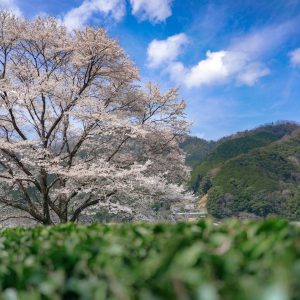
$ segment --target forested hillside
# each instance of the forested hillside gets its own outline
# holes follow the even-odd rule
[[[288,122],[282,122],[260,127],[254,130],[239,133],[230,137],[225,138],[217,142],[217,147],[203,160],[199,164],[194,164],[191,181],[191,187],[199,196],[208,195],[207,208],[209,213],[218,218],[237,216],[264,217],[270,215],[278,215],[293,220],[300,220],[300,210],[299,206],[300,200],[300,128],[296,123]]]
[[[196,165],[205,160],[210,153],[217,147],[218,143],[219,142],[211,141],[207,141],[204,139],[192,136],[187,136],[185,140],[180,144],[180,147],[187,153],[186,160],[187,165],[192,166],[192,167]]]

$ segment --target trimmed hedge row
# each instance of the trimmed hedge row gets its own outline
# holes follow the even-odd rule
[[[98,224],[87,226],[82,226],[71,224],[54,227],[39,227],[31,229],[8,229],[0,231],[0,299],[10,300],[17,299],[125,299],[180,299],[184,300],[191,299],[213,300],[222,299],[276,299],[280,300],[300,299],[300,229],[282,220],[273,219],[259,222],[241,222],[233,220],[216,227],[209,219],[193,224],[186,223],[157,225],[142,224],[104,225]]]

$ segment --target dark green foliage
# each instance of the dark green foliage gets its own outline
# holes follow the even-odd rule
[[[219,219],[228,217],[232,214],[233,208],[233,199],[232,195],[224,193],[224,190],[219,186],[214,186],[214,187],[210,189],[208,194],[209,200],[207,204],[207,207],[208,213]]]
[[[266,146],[281,138],[286,134],[290,133],[297,128],[297,125],[290,123],[285,123],[275,126],[269,125],[258,128],[252,131],[248,131],[236,134],[236,135],[225,138],[215,143],[215,147],[204,159],[198,160],[197,164],[194,160],[190,186],[196,192],[204,193],[199,189],[201,180],[214,168],[225,162],[242,154],[246,154],[255,149]],[[199,145],[198,150],[201,154],[202,152],[201,144]],[[197,148],[193,149],[195,153]]]
[[[249,212],[254,214],[260,217],[266,217],[270,215],[285,215],[283,209],[280,205],[276,205],[279,199],[271,196],[264,192],[257,192],[252,195],[252,196],[249,201],[247,209]]]
[[[231,161],[224,165],[216,175],[214,179],[214,184],[218,185],[223,186],[225,191],[228,192],[239,191],[250,186],[253,186],[260,190],[264,189],[271,191],[277,186],[277,182],[266,176],[265,175],[260,168],[245,159],[241,158],[240,159]],[[249,158],[252,159],[252,157]]]
[[[200,164],[193,167],[191,174],[190,185],[194,192],[198,192],[201,194],[205,191],[200,190],[200,185],[203,179],[204,178],[208,176],[209,172],[213,167],[213,164],[208,161],[204,161],[204,162]]]
[[[253,149],[260,147],[265,146],[278,139],[278,136],[270,132],[257,132],[255,134],[243,137],[240,137],[226,141],[220,144],[209,158],[210,161],[214,163],[218,163],[229,159],[237,156],[240,154],[246,153]]]
[[[300,220],[300,187],[296,187],[293,192],[291,196],[287,202],[287,208],[288,206],[287,212],[288,210],[288,215],[289,219],[296,220]]]
[[[192,172],[191,187],[201,195],[207,193],[207,178],[210,178],[211,191],[208,192],[208,211],[215,217],[219,218],[236,216],[240,213],[247,213],[262,217],[270,215],[278,215],[293,220],[300,220],[300,198],[297,191],[300,181],[300,127],[293,123],[281,123],[273,126],[269,125],[248,132],[240,133],[232,137],[224,139],[214,151],[208,156],[206,160],[194,167]]]
[[[210,153],[216,148],[217,144],[217,142],[211,141],[206,141],[206,140],[195,137],[193,137],[187,136],[184,141],[179,145],[186,154],[186,162],[188,166],[193,166],[205,160]]]
[[[300,214],[296,208],[300,206],[300,198],[297,192],[293,192],[299,184],[299,166],[293,162],[289,156],[282,154],[281,149],[287,150],[288,147],[293,148],[299,143],[299,136],[293,138],[294,144],[290,139],[288,143],[282,142],[265,147],[240,156],[224,163],[220,170],[215,176],[213,182],[213,186],[218,186],[222,187],[223,191],[232,195],[234,204],[230,207],[231,211],[230,217],[239,212],[244,212],[253,213],[258,216],[265,217],[270,214],[274,214],[286,217],[292,220],[300,220]],[[209,193],[208,202],[213,200]]]
[[[0,237],[0,299],[23,299],[27,300],[50,299],[134,299],[209,299],[213,300],[222,299],[252,300],[257,299],[300,299],[299,281],[300,275],[300,229],[282,220],[272,219],[262,222],[247,222],[231,221],[215,227],[209,220],[201,221],[197,224],[153,225],[140,224],[79,226],[72,224],[55,227],[40,227],[32,229],[10,229],[2,231]]]
[[[201,190],[203,194],[206,194],[212,186],[212,178],[211,180],[210,176],[205,176],[201,181],[199,188],[199,190]]]

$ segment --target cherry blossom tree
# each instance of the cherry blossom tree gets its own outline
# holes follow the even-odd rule
[[[146,219],[149,207],[158,199],[165,201],[174,202],[190,198],[182,184],[186,181],[188,171],[184,164],[184,156],[178,146],[180,139],[189,130],[184,115],[185,102],[178,98],[178,89],[172,89],[162,94],[156,85],[149,83],[144,89],[137,85],[139,78],[138,71],[115,40],[109,38],[104,29],[88,27],[69,33],[63,25],[54,18],[38,18],[32,21],[20,19],[8,12],[0,12],[0,201],[2,208],[9,207],[15,213],[9,217],[28,218],[44,225],[77,221],[82,214],[93,214],[104,208],[116,214],[129,214],[138,219]]]

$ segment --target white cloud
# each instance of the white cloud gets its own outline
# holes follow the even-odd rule
[[[182,33],[180,34],[174,35],[170,37],[165,40],[153,40],[149,45],[147,50],[148,62],[148,66],[152,68],[156,68],[160,66],[171,62],[177,59],[177,58],[183,50],[183,46],[188,42],[187,36]]]
[[[65,15],[63,21],[69,30],[77,29],[83,26],[89,19],[92,15],[96,13],[100,13],[106,16],[110,16],[117,21],[121,20],[125,13],[125,5],[124,0],[84,0],[82,4],[78,7],[71,10]]]
[[[185,77],[185,83],[187,87],[195,87],[212,83],[224,81],[229,75],[229,71],[224,62],[224,58],[226,55],[226,51],[212,52],[208,51],[206,54],[206,59],[202,60],[195,66],[188,70]]]
[[[294,50],[289,53],[290,61],[291,65],[296,66],[300,65],[300,48],[298,48]]]
[[[292,34],[297,33],[299,22],[297,18],[289,21],[281,23],[276,25],[268,26],[258,29],[240,37],[234,38],[228,49],[232,51],[239,52],[246,52],[249,56],[254,57],[260,57],[272,51],[276,48],[283,44]]]
[[[139,19],[144,20],[148,19],[149,20],[154,23],[158,23],[163,21],[167,19],[168,17],[172,15],[171,5],[173,0],[130,0],[130,2],[132,6],[132,14],[138,17]]]
[[[240,84],[249,85],[247,86],[252,86],[262,77],[266,76],[270,74],[270,70],[262,64],[257,62],[256,62],[246,65],[237,75],[237,82]]]
[[[189,88],[196,87],[200,87],[205,85],[209,85],[225,83],[232,80],[238,84],[252,86],[258,81],[258,79],[269,74],[269,69],[262,64],[251,60],[251,58],[242,52],[235,52],[222,50],[215,52],[207,51],[206,58],[200,61],[197,65],[187,68],[180,62],[175,62],[170,64],[168,70],[172,79],[182,83]]]
[[[12,12],[16,15],[20,17],[21,15],[22,17],[22,13],[21,11],[16,3],[16,1],[12,0],[0,0],[0,9],[2,9],[7,10]]]
[[[271,73],[265,63],[269,55],[274,53],[289,37],[297,32],[299,21],[298,17],[287,22],[262,28],[257,29],[245,35],[233,38],[228,46],[218,51],[207,51],[206,56],[194,65],[188,66],[184,65],[183,62],[176,60],[177,55],[172,55],[173,51],[170,51],[172,59],[166,60],[168,48],[166,46],[162,55],[162,59],[154,60],[153,66],[160,66],[162,61],[167,62],[167,70],[173,80],[183,84],[188,88],[199,87],[206,85],[222,84],[230,82],[233,82],[239,85],[246,85],[251,86],[257,83],[259,79]],[[291,63],[300,65],[300,50],[297,49],[290,53]],[[158,46],[157,47],[157,57],[161,52]],[[150,45],[148,51],[148,60],[149,54]],[[168,39],[160,42],[166,42]]]
[[[184,82],[184,78],[186,77],[187,71],[186,67],[184,66],[182,62],[174,61],[176,62],[173,62],[167,66],[167,71],[172,79],[177,82]]]

